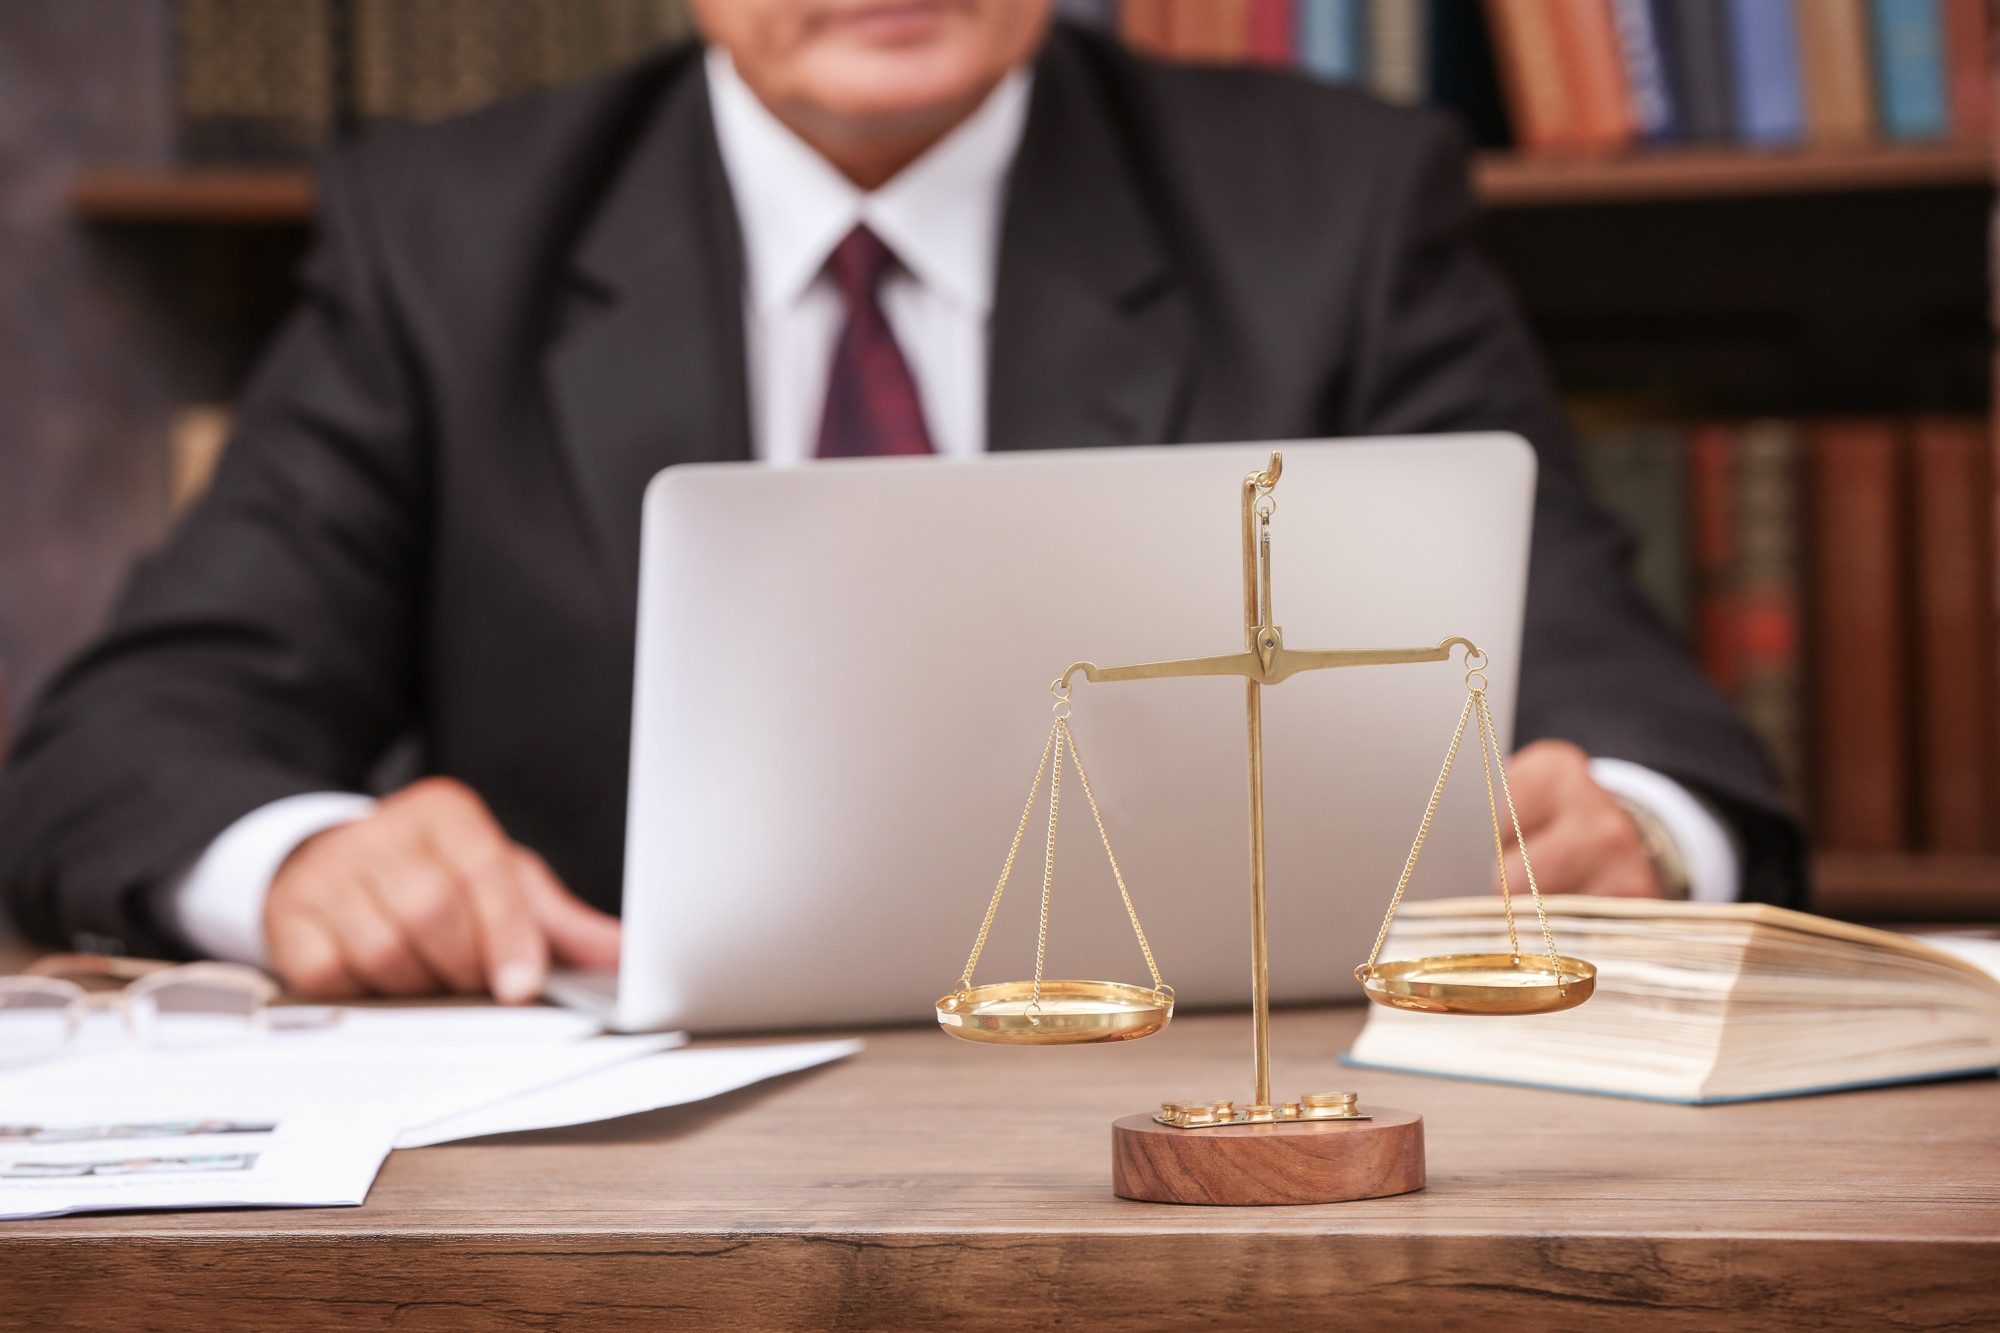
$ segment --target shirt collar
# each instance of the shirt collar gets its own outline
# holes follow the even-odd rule
[[[823,269],[834,247],[858,222],[866,222],[921,283],[950,300],[980,313],[990,311],[1006,179],[1025,124],[1032,76],[1020,69],[1010,72],[972,115],[885,185],[870,193],[859,189],[772,114],[742,80],[725,50],[711,46],[706,53],[709,93],[719,146],[743,232],[750,300],[761,313],[774,313],[796,302]]]

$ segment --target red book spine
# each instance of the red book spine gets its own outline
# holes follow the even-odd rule
[[[1296,64],[1295,40],[1296,24],[1294,0],[1251,0],[1248,16],[1247,53],[1253,62],[1274,67],[1289,67]]]
[[[1635,132],[1630,95],[1611,0],[1544,0],[1553,26],[1555,45],[1569,91],[1577,145],[1588,150],[1609,151],[1629,145]]]
[[[1994,77],[1992,45],[1992,17],[1986,0],[1942,0],[1948,86],[1953,137],[1967,142],[1983,142],[1992,136],[1992,81]]]
[[[1904,568],[1905,472],[1897,427],[1887,421],[1847,420],[1819,423],[1812,432],[1809,492],[1817,685],[1815,704],[1816,830],[1820,845],[1833,850],[1883,852],[1908,849],[1909,766]]]
[[[1154,55],[1169,55],[1174,49],[1173,16],[1174,0],[1122,0],[1120,12],[1120,33],[1126,44],[1137,50]]]
[[[1701,663],[1712,683],[1732,701],[1740,697],[1743,674],[1743,649],[1736,582],[1739,554],[1736,475],[1737,441],[1733,428],[1716,422],[1696,426],[1688,445],[1689,502],[1695,587],[1695,632]]]
[[[1564,64],[1559,51],[1550,0],[1484,0],[1512,130],[1520,145],[1531,151],[1561,151],[1578,146],[1572,92],[1566,82]]]
[[[1974,853],[1992,850],[1995,782],[1992,559],[1989,449],[1982,423],[1970,418],[1921,418],[1911,429],[1912,518],[1917,640],[1917,766],[1921,846],[1932,851]]]

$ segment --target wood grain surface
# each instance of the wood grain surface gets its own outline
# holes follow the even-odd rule
[[[1165,1127],[1146,1112],[1118,1119],[1112,1129],[1112,1188],[1124,1199],[1191,1205],[1228,1206],[1301,1205],[1353,1201],[1404,1193],[1424,1187],[1425,1159],[1421,1116],[1371,1105],[1369,1119],[1342,1123],[1275,1123],[1190,1130]]]
[[[1976,1080],[1735,1106],[1691,1108],[1347,1069],[1335,1064],[1363,1017],[1352,1008],[1274,1014],[1275,1090],[1341,1087],[1424,1116],[1430,1169],[1426,1190],[1354,1203],[1288,1208],[1194,1208],[1120,1201],[1110,1190],[1109,1123],[1168,1099],[1209,1100],[1248,1092],[1248,1018],[1188,1015],[1149,1041],[1093,1047],[1006,1049],[954,1042],[933,1029],[872,1032],[862,1056],[704,1104],[588,1126],[392,1154],[362,1208],[118,1215],[0,1223],[0,1327],[42,1329],[1091,1329],[1241,1329],[1405,1317],[1425,1328],[1898,1329],[2000,1327],[2000,1081]]]

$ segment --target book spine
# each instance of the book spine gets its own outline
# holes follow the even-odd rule
[[[1939,0],[1870,0],[1881,126],[1888,137],[1903,140],[1919,140],[1943,137],[1949,129]]]
[[[1573,147],[1576,141],[1570,91],[1566,83],[1547,0],[1486,0],[1488,17],[1514,137],[1528,151],[1560,151]]]
[[[181,151],[188,159],[286,161],[304,159],[330,144],[337,121],[332,0],[181,0],[175,15],[177,37],[175,95]]]
[[[1248,57],[1252,62],[1270,67],[1282,68],[1296,65],[1298,53],[1295,38],[1297,27],[1296,0],[1249,0],[1246,49]]]
[[[1135,50],[1157,56],[1170,55],[1174,49],[1173,21],[1175,0],[1121,0],[1119,31],[1124,42]]]
[[[1887,421],[1849,420],[1818,423],[1811,432],[1808,469],[1815,668],[1818,676],[1814,702],[1815,824],[1819,846],[1842,851],[1899,851],[1908,848],[1909,765],[1904,578],[1905,471],[1897,428]]]
[[[1737,572],[1738,632],[1741,671],[1740,706],[1746,721],[1769,755],[1785,794],[1797,805],[1803,805],[1804,753],[1800,640],[1799,443],[1797,427],[1790,422],[1765,420],[1741,428],[1736,482],[1740,553]]]
[[[1637,542],[1632,568],[1637,582],[1661,617],[1686,639],[1690,634],[1692,607],[1688,539],[1686,432],[1668,424],[1616,428],[1585,435],[1581,453],[1597,498],[1630,528]]]
[[[1656,0],[1613,0],[1613,11],[1634,130],[1639,138],[1652,143],[1670,142],[1680,137],[1679,117],[1669,80],[1667,59],[1660,27],[1656,20]]]
[[[1631,94],[1624,72],[1624,65],[1611,0],[1554,0],[1550,6],[1558,55],[1570,90],[1576,141],[1580,147],[1599,152],[1627,146],[1634,137]]]
[[[1695,428],[1688,445],[1688,488],[1695,592],[1694,615],[1696,644],[1705,674],[1722,694],[1733,701],[1740,698],[1742,681],[1742,650],[1737,600],[1738,538],[1736,470],[1737,440],[1732,427],[1719,423],[1704,423]]]
[[[1298,35],[1297,42],[1301,66],[1311,75],[1329,83],[1354,84],[1364,81],[1366,71],[1365,48],[1364,0],[1297,0]]]
[[[1993,850],[1995,791],[1994,694],[1996,680],[1990,655],[1994,626],[1991,556],[1992,485],[1989,448],[1982,423],[1974,419],[1920,418],[1911,430],[1911,486],[1917,663],[1917,771],[1920,844],[1926,851],[1972,853]]]
[[[1062,19],[1083,26],[1101,30],[1115,30],[1118,25],[1118,0],[1057,0],[1056,13]]]
[[[1702,141],[1727,141],[1734,136],[1735,115],[1728,28],[1724,0],[1668,0],[1664,12],[1669,21],[1670,41],[1679,75],[1676,86],[1688,138]]]
[[[1369,85],[1384,99],[1405,104],[1417,104],[1426,98],[1425,75],[1429,65],[1427,47],[1428,29],[1426,0],[1371,0],[1369,18]]]
[[[1730,0],[1728,11],[1736,99],[1735,118],[1738,137],[1744,142],[1759,145],[1783,145],[1799,142],[1805,135],[1805,119],[1799,67],[1799,40],[1793,16],[1792,0]]]
[[[1833,145],[1857,143],[1873,136],[1875,117],[1866,0],[1812,0],[1796,9],[1808,133],[1813,142]]]
[[[1993,15],[1987,0],[1944,0],[1944,29],[1953,138],[1968,142],[1984,142],[1992,136],[1992,84],[1994,76],[1992,43]]]

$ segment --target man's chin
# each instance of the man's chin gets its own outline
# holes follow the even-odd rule
[[[815,73],[802,100],[823,112],[851,122],[920,123],[937,116],[955,118],[964,113],[969,99],[978,95],[989,82],[967,68],[968,62],[953,51],[926,48],[843,54],[839,60],[825,62]]]

